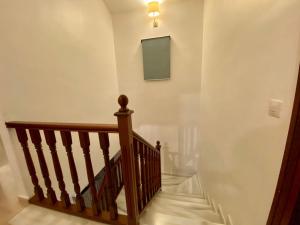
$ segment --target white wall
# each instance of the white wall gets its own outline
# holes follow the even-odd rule
[[[199,100],[201,77],[202,39],[202,21],[203,1],[195,0],[187,0],[183,1],[166,1],[161,6],[161,15],[159,19],[159,28],[152,28],[152,19],[148,17],[146,10],[140,9],[121,13],[113,14],[113,23],[114,27],[117,65],[120,92],[128,95],[130,101],[129,107],[135,110],[133,117],[134,127],[149,140],[153,143],[158,139],[162,141],[165,163],[164,172],[185,174],[195,172],[197,168],[197,162],[196,157],[198,149],[198,142],[197,138],[198,128]],[[171,35],[171,79],[167,81],[144,81],[143,74],[141,39],[164,36]]]
[[[109,11],[101,0],[60,0],[44,1],[30,0],[26,1],[16,0],[2,0],[0,4],[0,90],[1,112],[5,121],[15,120],[34,121],[116,123],[116,118],[112,115],[117,109],[118,86],[115,61],[112,23]],[[27,191],[31,193],[32,187],[19,145],[15,149],[22,173],[25,178]],[[99,170],[102,154],[95,139],[95,146],[91,149],[95,167]],[[83,155],[76,141],[74,152],[79,167],[84,168]],[[64,172],[69,171],[65,150],[61,147],[57,150],[60,154]],[[53,177],[53,168],[48,148],[44,150],[54,185],[57,189],[57,183]],[[66,172],[66,179],[69,190],[73,190],[70,174]],[[83,173],[79,174],[81,182],[87,184],[85,170],[79,170]],[[36,168],[40,177],[40,170],[37,163]],[[32,150],[32,154],[36,162],[36,154]],[[44,183],[42,178],[39,183]]]
[[[231,212],[235,225],[265,225],[275,190],[285,145],[290,119],[296,83],[299,60],[300,2],[296,0],[283,1],[269,0],[225,0],[207,0],[204,7],[203,65],[201,102],[201,129],[200,134],[201,144],[199,166],[199,172],[203,184],[217,202],[221,202],[227,212]],[[268,101],[272,98],[280,99],[284,101],[280,120],[268,116]]]

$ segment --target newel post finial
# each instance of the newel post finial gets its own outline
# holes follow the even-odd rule
[[[130,110],[127,108],[127,106],[129,101],[127,96],[125,95],[120,95],[118,99],[118,102],[121,107],[119,110],[119,112],[126,112]]]
[[[160,141],[157,141],[156,144],[156,149],[160,151],[161,148]]]

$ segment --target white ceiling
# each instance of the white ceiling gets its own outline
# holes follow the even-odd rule
[[[112,13],[120,13],[118,12],[128,11],[140,8],[145,8],[146,6],[145,0],[103,0],[106,2],[107,6]]]
[[[111,13],[118,13],[126,11],[129,11],[137,9],[143,9],[147,8],[147,2],[152,1],[153,0],[104,0],[104,1],[106,4]],[[183,1],[181,0],[156,0],[158,1],[162,4],[168,2]]]

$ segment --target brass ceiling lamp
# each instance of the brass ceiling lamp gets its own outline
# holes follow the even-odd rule
[[[151,1],[149,2],[148,3],[148,14],[150,18],[151,16],[154,20],[153,23],[153,27],[158,27],[158,21],[157,21],[159,14],[160,16],[159,2],[157,1]]]

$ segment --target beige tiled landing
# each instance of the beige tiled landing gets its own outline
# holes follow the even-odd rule
[[[95,222],[66,214],[54,211],[55,210],[50,210],[40,207],[32,205],[30,205],[24,209],[17,215],[11,220],[9,222],[10,225],[100,225],[104,223]]]

